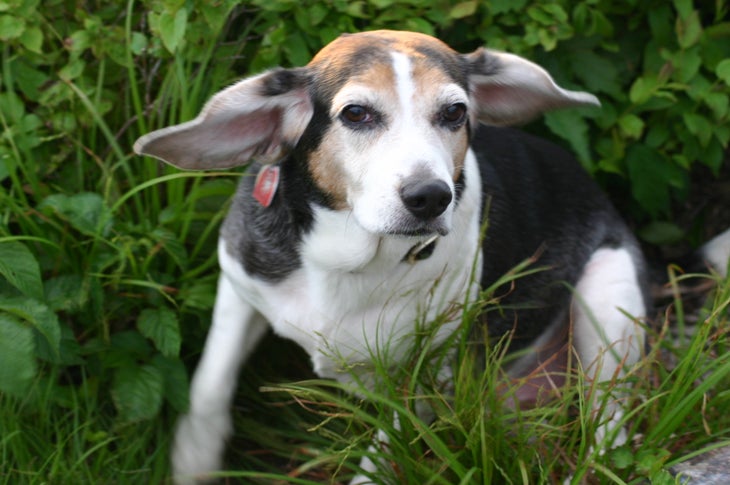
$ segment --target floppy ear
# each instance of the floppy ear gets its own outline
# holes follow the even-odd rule
[[[152,156],[184,169],[216,169],[227,168],[244,164],[253,158],[262,163],[274,162],[296,143],[310,121],[313,110],[308,88],[309,78],[306,68],[273,70],[241,81],[217,93],[205,106],[197,117],[191,121],[152,132],[138,139],[134,146],[135,153]]]
[[[468,63],[471,95],[476,105],[476,117],[484,124],[502,126],[526,122],[547,110],[571,106],[590,105],[600,106],[598,99],[590,93],[565,90],[559,87],[545,70],[538,65],[516,55],[488,50],[482,48],[466,56]]]

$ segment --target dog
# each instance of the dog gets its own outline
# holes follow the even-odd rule
[[[317,375],[347,382],[354,378],[369,383],[368,362],[382,349],[397,363],[412,343],[418,322],[451,315],[435,332],[434,344],[446,343],[460,324],[459,308],[519,263],[533,256],[542,270],[518,279],[502,299],[503,311],[488,317],[489,338],[510,334],[510,350],[525,350],[511,372],[524,377],[548,362],[565,362],[552,354],[573,352],[588,380],[609,381],[639,360],[645,340],[642,320],[650,310],[646,265],[637,241],[603,193],[570,154],[555,145],[512,128],[550,109],[600,105],[595,95],[560,88],[543,68],[516,55],[481,48],[470,54],[459,54],[434,37],[410,32],[374,31],[342,35],[324,48],[305,67],[271,70],[238,82],[215,95],[194,120],[150,133],[137,140],[134,150],[185,169],[221,169],[249,164],[249,176],[243,176],[221,230],[218,252],[221,270],[212,324],[198,368],[191,382],[190,410],[178,423],[172,457],[174,476],[181,482],[200,479],[221,468],[225,442],[231,433],[230,408],[238,370],[269,328],[305,348]],[[621,407],[607,405],[597,439],[613,434],[621,441]],[[549,387],[546,379],[537,378],[519,391],[521,400],[538,400],[536,388]],[[730,252],[730,235],[708,251],[714,255]],[[359,476],[352,483],[369,481]]]

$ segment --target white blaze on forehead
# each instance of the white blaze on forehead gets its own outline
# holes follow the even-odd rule
[[[416,86],[412,76],[412,69],[411,62],[408,56],[399,52],[392,52],[393,64],[393,70],[395,75],[397,95],[401,105],[404,114],[412,115],[413,111],[413,103]]]

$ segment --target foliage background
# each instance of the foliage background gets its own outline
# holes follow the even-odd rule
[[[213,301],[216,275],[215,241],[218,227],[236,178],[219,173],[185,174],[131,154],[132,141],[147,131],[192,118],[211,94],[239,78],[275,65],[304,65],[316,50],[342,32],[379,28],[406,29],[434,34],[464,53],[482,45],[523,55],[546,67],[563,86],[594,92],[603,102],[603,110],[570,110],[551,113],[527,128],[569,144],[587,170],[602,182],[638,225],[644,238],[652,243],[689,239],[698,242],[704,220],[701,214],[683,227],[672,222],[690,190],[693,172],[720,174],[728,168],[727,148],[730,137],[730,25],[727,2],[611,0],[555,1],[502,0],[453,2],[425,0],[297,1],[291,0],[209,1],[199,0],[81,1],[65,0],[1,0],[0,5],[0,321],[0,400],[17,414],[3,423],[2,436],[23,432],[24,423],[85,404],[100,410],[98,420],[85,429],[81,441],[107,445],[114,431],[168,418],[187,407],[187,365],[194,363],[201,348]]]

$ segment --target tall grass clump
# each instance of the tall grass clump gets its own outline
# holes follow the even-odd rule
[[[185,173],[131,153],[134,140],[151,130],[193,118],[211,94],[243,76],[277,65],[301,65],[339,33],[374,28],[408,29],[435,34],[463,52],[484,44],[525,55],[548,67],[562,84],[594,91],[605,108],[594,116],[576,111],[552,114],[529,129],[564,141],[634,217],[646,241],[701,240],[703,216],[686,228],[673,223],[673,209],[689,192],[690,171],[700,165],[717,175],[727,162],[730,49],[727,5],[678,0],[637,5],[633,1],[433,2],[416,0],[314,1],[128,1],[12,0],[0,3],[0,477],[1,483],[161,483],[169,479],[168,448],[175,417],[187,408],[188,373],[197,360],[210,319],[217,275],[216,242],[219,226],[240,173]],[[381,364],[377,389],[360,388],[354,398],[342,384],[314,379],[305,355],[287,343],[269,337],[243,373],[235,410],[236,434],[227,458],[229,479],[247,483],[317,483],[342,481],[356,472],[361,456],[372,457],[381,483],[545,483],[566,478],[615,484],[668,479],[671,467],[704,449],[721,445],[728,434],[727,309],[730,286],[723,280],[696,322],[684,307],[685,275],[672,280],[677,295],[650,329],[652,340],[645,361],[614,386],[626,387],[632,411],[625,417],[630,443],[601,455],[591,446],[590,383],[580,382],[553,402],[531,410],[509,406],[510,385],[499,368],[505,358],[500,342],[491,342],[485,357],[464,345],[447,354],[424,343],[396,370]],[[475,308],[495,305],[489,292],[464,310],[464,330],[475,317]],[[449,386],[433,370],[434,360],[449,360],[454,371]],[[389,437],[389,446],[370,448],[378,429]]]

